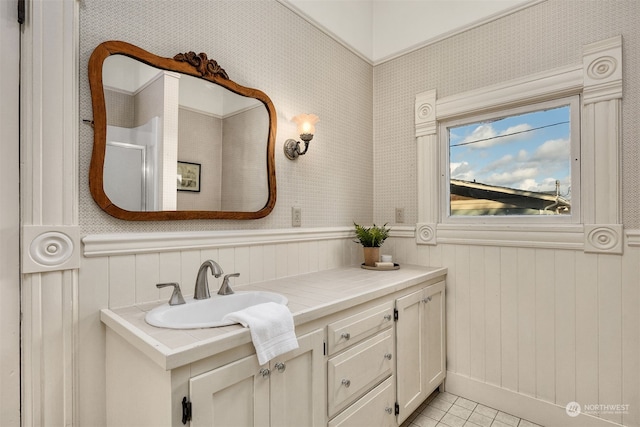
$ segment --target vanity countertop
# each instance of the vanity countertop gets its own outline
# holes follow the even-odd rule
[[[288,307],[292,313],[296,325],[300,325],[421,283],[445,275],[448,269],[407,265],[403,264],[400,269],[388,271],[375,271],[363,269],[358,266],[346,267],[271,280],[237,287],[238,291],[258,290],[275,292],[285,295],[289,300]],[[213,328],[176,330],[154,327],[146,323],[145,316],[148,311],[167,302],[163,300],[129,307],[101,310],[101,319],[107,326],[145,354],[167,371],[250,342],[251,338],[249,330],[237,324],[223,327]]]

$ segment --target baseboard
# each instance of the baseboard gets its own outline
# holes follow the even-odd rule
[[[581,414],[575,417],[568,417],[565,406],[560,406],[493,385],[478,381],[456,373],[447,371],[445,386],[446,391],[453,394],[482,404],[546,427],[604,427],[621,426],[616,423],[589,415]]]

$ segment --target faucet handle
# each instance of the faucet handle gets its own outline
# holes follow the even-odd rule
[[[177,305],[186,304],[181,291],[179,284],[175,282],[171,282],[169,283],[165,283],[155,284],[158,289],[166,287],[173,286],[174,289],[169,301],[169,305],[174,306],[172,305]]]
[[[224,276],[222,285],[221,286],[218,292],[219,295],[229,295],[234,293],[229,284],[229,278],[232,277],[239,277],[241,273],[235,273],[231,274],[228,274]]]

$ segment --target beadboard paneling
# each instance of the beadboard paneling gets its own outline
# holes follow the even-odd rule
[[[211,239],[209,248],[204,242],[199,249],[188,249],[181,247],[171,250],[166,250],[166,246],[161,243],[162,251],[156,253],[145,251],[136,255],[132,249],[123,254],[118,251],[100,256],[84,257],[82,265],[83,277],[89,278],[99,274],[106,275],[106,281],[99,286],[105,286],[108,294],[108,308],[114,308],[155,301],[170,298],[171,289],[158,290],[155,285],[159,283],[176,282],[180,284],[184,295],[192,295],[198,270],[204,260],[213,259],[221,266],[225,274],[240,273],[239,277],[230,280],[233,286],[330,269],[362,262],[362,250],[360,245],[353,242],[346,232],[339,233],[335,230],[327,230],[325,236],[321,233],[305,234],[310,240],[292,240],[288,238],[270,243],[242,244],[236,247],[225,245],[220,248],[214,235]],[[215,292],[222,280],[208,276],[211,292]],[[136,247],[135,236],[126,243],[132,247]]]
[[[149,246],[149,238],[136,240],[137,235],[121,236],[102,236],[108,241],[118,239],[118,244],[103,244],[100,236],[88,236],[90,256],[82,257],[79,280],[82,285],[78,291],[79,341],[83,344],[77,362],[78,371],[82,373],[78,386],[79,413],[80,425],[102,426],[106,419],[105,394],[105,329],[99,318],[100,309],[127,306],[140,303],[170,299],[171,289],[158,290],[154,285],[165,282],[179,282],[185,295],[192,295],[199,266],[208,258],[217,261],[227,274],[239,272],[241,276],[232,280],[232,286],[319,271],[362,262],[362,247],[353,241],[351,229],[347,232],[344,227],[322,230],[303,230],[298,234],[273,230],[263,232],[272,236],[270,242],[267,238],[250,241],[237,237],[238,245],[234,247],[228,240],[211,233],[208,238],[200,236],[197,249],[188,248],[181,244],[175,245],[174,234],[159,233],[153,236],[155,252]],[[209,276],[210,291],[215,293],[222,280]],[[31,322],[25,325],[26,330],[38,333],[43,320],[31,326]],[[25,374],[35,384],[40,379],[39,371]],[[27,365],[37,365],[37,352],[27,357]],[[42,302],[41,296],[26,293],[27,301]],[[71,331],[70,326],[59,326],[59,322],[51,325],[66,331]],[[100,247],[101,254],[96,254],[91,248]],[[59,357],[56,352],[48,351],[48,355]],[[52,400],[52,404],[54,409],[57,400]],[[61,370],[52,368],[53,373]]]
[[[572,250],[453,245],[438,245],[425,250],[412,239],[393,237],[384,245],[385,251],[392,254],[396,263],[418,258],[418,264],[449,267],[447,282],[447,368],[452,377],[450,392],[488,403],[501,402],[500,409],[545,425],[611,425],[607,422],[629,426],[640,426],[640,247],[626,245],[623,255],[590,254]],[[625,413],[588,413],[599,419],[583,418],[571,419],[563,412],[566,404],[574,401],[584,405],[630,405]],[[534,399],[536,407],[548,409],[532,414],[531,405],[521,405]]]
[[[17,267],[20,263],[20,194],[15,179],[20,173],[19,161],[20,119],[18,108],[20,88],[20,45],[21,29],[15,17],[17,12],[14,5],[3,4],[0,8],[0,55],[3,59],[2,76],[0,83],[0,96],[2,103],[0,118],[0,139],[2,143],[0,150],[0,191],[3,203],[0,209],[0,228],[2,232],[2,239],[0,243],[0,287],[2,291],[0,302],[0,341],[2,345],[0,352],[0,398],[2,405],[0,412],[0,425],[10,427],[18,427],[20,423],[20,376],[16,373],[20,372],[20,272]]]

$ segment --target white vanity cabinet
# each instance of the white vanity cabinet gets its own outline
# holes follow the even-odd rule
[[[270,381],[268,375],[263,376],[256,356],[250,356],[237,361],[189,379],[189,390],[192,408],[191,426],[241,425],[246,426],[269,426],[270,406]]]
[[[329,427],[369,426],[394,427],[400,425],[443,381],[446,374],[445,361],[445,282],[441,281],[404,294],[392,295],[385,303],[355,314],[328,325],[328,340],[329,356],[327,364],[328,406]]]
[[[185,424],[195,427],[263,426],[320,427],[326,425],[326,381],[324,361],[324,330],[317,329],[298,338],[299,348],[272,359],[269,363],[261,366],[255,354],[248,355],[245,349],[237,353],[233,350],[230,355],[210,361],[206,359],[171,370],[163,369],[112,331],[107,332],[107,425],[115,427],[183,427],[183,399],[189,404],[191,421]],[[235,359],[234,354],[245,354]]]
[[[445,269],[406,265],[400,270],[379,273],[353,267],[310,274],[302,278],[290,277],[254,285],[260,290],[280,291],[288,298],[298,334],[299,348],[273,359],[266,365],[259,365],[247,330],[238,326],[190,331],[159,329],[146,324],[144,317],[149,306],[135,306],[102,311],[101,318],[106,325],[106,410],[108,426],[182,427],[185,413],[187,427],[255,427],[357,427],[366,426],[397,427],[443,382],[445,375]]]
[[[397,299],[396,304],[397,311],[396,334],[398,359],[397,368],[398,424],[402,423],[442,382],[446,376],[445,355],[445,283],[442,281]]]
[[[260,366],[255,355],[250,356],[189,379],[189,392],[192,409],[191,427],[259,426],[264,427],[272,426],[293,427],[302,426],[319,427],[324,425],[324,407],[323,330],[318,330],[298,338],[299,348],[273,360],[266,366]]]
[[[382,425],[395,425],[393,390],[392,385],[385,389],[386,395],[392,397],[391,402],[377,400],[368,395],[379,383],[393,376],[395,366],[394,307],[393,299],[389,301],[339,320],[328,325],[328,339],[329,357],[327,363],[328,416],[330,419],[346,408],[346,414],[342,414],[337,420],[331,420],[330,426],[362,425],[362,413],[376,413],[377,418],[386,418],[387,423]],[[357,401],[353,407],[348,406]]]

